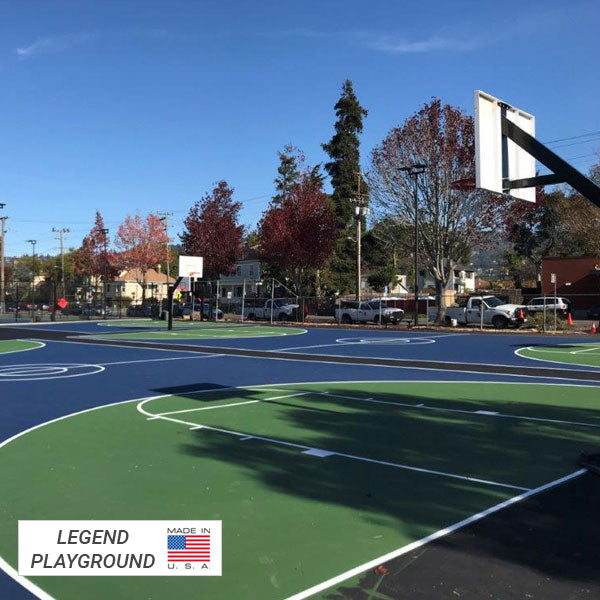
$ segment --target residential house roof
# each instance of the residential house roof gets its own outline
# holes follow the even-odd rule
[[[122,271],[113,281],[134,282],[143,281],[142,273],[140,269],[131,269],[126,271]],[[154,269],[149,269],[146,273],[146,283],[158,283],[167,284],[167,275]],[[172,277],[170,281],[174,281]]]

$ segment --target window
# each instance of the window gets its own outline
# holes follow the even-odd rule
[[[251,264],[249,266],[249,276],[252,277],[254,276],[254,266],[255,265]]]
[[[242,271],[241,266],[242,265],[237,265],[236,268],[236,276],[241,276]]]
[[[481,306],[481,300],[479,299],[473,299],[471,303],[471,308],[473,309],[477,309],[479,310]]]

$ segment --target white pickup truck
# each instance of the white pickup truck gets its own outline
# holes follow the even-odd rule
[[[251,320],[266,319],[270,320],[271,316],[271,299],[266,300],[262,299],[250,299],[246,298],[244,309],[244,319]],[[286,299],[279,299],[273,300],[273,309],[272,314],[274,320],[284,321],[298,319],[298,311],[299,305],[291,303]]]
[[[401,321],[404,314],[403,309],[387,307],[386,303],[382,301],[380,307],[380,300],[374,300],[369,302],[360,302],[346,301],[342,302],[340,307],[335,310],[336,320],[344,324],[350,324],[356,322],[370,322],[379,323],[380,317],[382,323],[397,323]]]
[[[517,328],[527,322],[525,306],[505,303],[495,296],[471,296],[463,306],[453,306],[446,308],[444,320],[447,325],[451,324],[452,320],[456,320],[460,325],[481,324],[482,317],[481,308],[483,303],[483,324],[492,326],[498,329],[510,327]],[[431,308],[428,315],[430,320],[435,320],[437,316],[437,308]]]

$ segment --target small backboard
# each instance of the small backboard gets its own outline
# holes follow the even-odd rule
[[[535,137],[535,119],[533,115],[514,107],[483,91],[475,90],[475,137],[476,187],[501,194],[508,193],[512,196],[526,201],[535,202],[535,187],[510,189],[506,186],[509,181],[531,178],[536,176],[536,164],[533,156],[502,134],[502,116],[511,121],[528,134]]]
[[[179,255],[178,275],[181,277],[202,278],[203,276],[203,257]]]

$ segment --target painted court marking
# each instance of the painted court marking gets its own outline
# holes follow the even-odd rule
[[[390,462],[331,450],[315,448],[307,445],[243,432],[210,426],[182,420],[161,414],[151,413],[145,410],[144,405],[150,400],[143,400],[136,407],[138,411],[153,420],[164,420],[189,426],[191,430],[204,430],[213,431],[241,438],[247,438],[250,434],[253,439],[283,446],[297,448],[301,450],[316,450],[324,452],[330,452],[332,456],[337,456],[353,460],[427,474],[498,487],[521,490],[528,490],[529,488],[506,483],[461,475],[453,473],[413,466],[401,463]],[[243,402],[246,404],[251,402]]]
[[[581,370],[581,366],[588,370],[594,370],[600,368],[600,365],[591,365],[582,363],[560,360],[560,356],[572,355],[570,356],[581,354],[585,352],[591,352],[600,350],[600,346],[593,345],[591,348],[581,348],[576,351],[558,348],[562,345],[556,345],[555,347],[541,348],[530,346],[518,348],[513,352],[517,356],[529,360],[554,363],[574,367],[569,370]],[[526,355],[521,352],[528,351],[535,353],[550,355],[556,355],[558,358],[551,358],[548,356],[544,358]],[[573,346],[577,344],[561,344],[564,346]],[[582,346],[585,344],[579,344]]]
[[[37,364],[25,364],[0,366],[0,382],[24,382],[55,379],[70,378],[96,374],[105,370],[104,366],[96,364],[78,363],[57,363]]]
[[[528,498],[558,486],[585,473],[585,469],[581,469],[570,474],[528,491],[498,504],[407,545],[373,559],[301,592],[288,597],[284,600],[303,600],[315,594],[399,556],[406,554],[472,523]],[[166,397],[173,394],[162,394],[154,396],[126,400],[93,407],[58,417],[31,427],[16,434],[0,442],[0,449],[15,440],[45,426],[83,414],[102,409],[135,402],[140,403]],[[57,600],[20,574],[0,556],[0,568],[8,575],[41,600]],[[447,380],[434,383],[472,384],[486,383],[500,385],[547,385],[565,387],[597,387],[592,384],[546,383],[503,381],[461,381]],[[389,380],[358,380],[356,381],[327,381],[331,384],[394,382]],[[248,386],[242,389],[276,389],[272,383],[262,385]],[[203,393],[229,390],[235,387],[217,389],[213,388],[198,390],[192,393]],[[433,383],[428,380],[417,380],[410,383]],[[289,385],[306,385],[307,382],[289,383]],[[240,440],[251,439],[254,436],[246,436]]]
[[[41,349],[47,345],[43,342],[23,339],[16,340],[17,341],[29,343],[34,343],[38,345],[30,348],[26,348],[1,352],[0,353],[0,357],[4,355],[12,354],[16,353],[29,351]]]
[[[413,551],[427,544],[450,534],[472,523],[482,519],[507,507],[513,505],[531,497],[558,486],[584,474],[586,469],[581,469],[572,473],[502,502],[460,521],[391,552],[373,559],[301,592],[288,597],[284,600],[304,600],[315,594],[342,583],[348,579],[363,573],[393,559]]]

